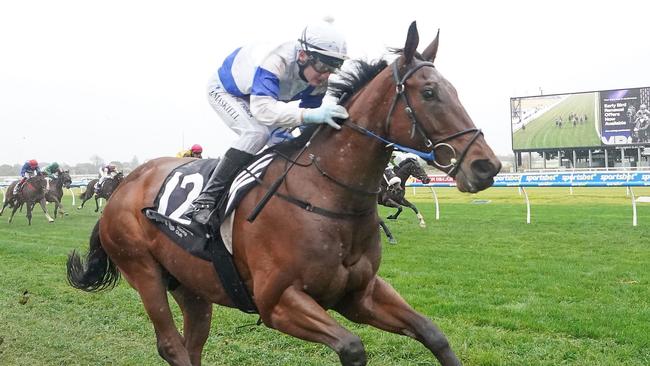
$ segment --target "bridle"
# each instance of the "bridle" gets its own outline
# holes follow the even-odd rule
[[[417,119],[415,112],[410,103],[405,85],[406,81],[416,72],[423,67],[435,67],[432,62],[422,62],[407,70],[405,74],[400,78],[399,73],[398,63],[396,60],[392,65],[392,69],[393,79],[395,83],[395,93],[388,112],[385,123],[386,131],[389,131],[393,113],[399,100],[403,101],[404,105],[404,110],[411,122],[411,139],[414,139],[416,130],[424,141],[427,148],[431,148],[430,152],[425,152],[413,149],[396,143],[380,136],[348,120],[344,125],[348,126],[357,131],[384,142],[387,146],[396,150],[414,154],[430,162],[437,167],[444,170],[451,168],[448,173],[451,177],[454,175],[466,156],[469,149],[482,133],[481,129],[475,128],[471,128],[460,131],[433,142],[427,137],[421,124]],[[474,133],[460,154],[447,142],[469,133]],[[436,160],[435,151],[441,148],[446,148],[451,151],[452,157],[449,164],[441,164]]]

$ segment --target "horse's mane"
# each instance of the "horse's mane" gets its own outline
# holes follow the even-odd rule
[[[340,71],[337,75],[337,79],[330,81],[330,91],[331,95],[338,99],[340,104],[344,104],[347,100],[349,98],[371,81],[374,77],[387,67],[387,61],[382,59],[371,62],[369,62],[362,60],[356,60],[352,61],[352,70],[348,71]]]
[[[346,100],[362,88],[384,69],[387,67],[387,60],[380,59],[372,62],[368,62],[361,60],[354,60],[352,70],[348,71],[342,71],[337,74],[338,78],[329,83],[331,95],[339,100],[339,104],[344,104]],[[276,145],[271,149],[286,156],[291,155],[291,153],[303,147],[316,130],[319,125],[309,125],[302,128],[300,136],[281,143]]]
[[[415,158],[409,157],[403,160],[398,164],[398,168],[401,168],[409,164],[417,163],[417,161]]]

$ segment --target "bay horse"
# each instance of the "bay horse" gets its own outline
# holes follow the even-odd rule
[[[405,185],[409,177],[412,176],[418,179],[425,184],[429,183],[430,179],[426,172],[415,158],[408,158],[399,163],[397,168],[393,170],[396,176],[401,178],[400,189],[389,189],[387,182],[382,178],[378,199],[378,203],[384,206],[389,207],[398,208],[394,214],[388,216],[387,219],[396,220],[403,210],[402,206],[410,207],[415,212],[418,219],[420,227],[425,228],[426,224],[423,217],[415,205],[408,201],[405,197]]]
[[[459,361],[443,333],[429,319],[417,312],[385,281],[377,275],[381,256],[376,192],[393,148],[416,150],[429,159],[428,163],[439,167],[455,178],[460,192],[477,192],[491,186],[501,164],[461,104],[454,88],[433,65],[438,46],[438,35],[421,55],[416,52],[419,36],[414,21],[409,28],[404,50],[394,50],[399,56],[390,66],[383,60],[370,64],[357,60],[357,69],[349,73],[341,72],[342,80],[332,86],[350,115],[340,129],[320,128],[303,155],[294,154],[295,166],[285,174],[288,162],[279,158],[270,164],[261,183],[242,199],[233,219],[233,261],[252,298],[262,322],[269,327],[303,340],[324,344],[336,352],[342,365],[367,365],[367,354],[360,338],[339,324],[326,310],[333,309],[352,321],[416,339],[429,349],[442,365],[460,365]],[[91,292],[113,287],[122,275],[138,293],[155,330],[158,353],[170,365],[200,365],[202,349],[209,335],[213,303],[235,308],[209,261],[193,256],[172,241],[141,213],[143,208],[151,207],[163,183],[172,170],[188,160],[174,158],[157,158],[136,168],[115,191],[91,233],[89,251],[84,261],[74,250],[67,259],[67,279],[73,287]],[[253,222],[246,221],[248,216],[275,180],[282,175],[286,178]],[[183,334],[176,328],[166,293],[170,275],[178,285],[169,290],[183,313]],[[309,206],[294,204],[298,199]]]
[[[122,182],[124,180],[124,176],[122,172],[118,172],[115,177],[106,179],[102,184],[97,193],[94,188],[99,179],[93,179],[87,183],[86,190],[80,195],[81,203],[76,209],[81,209],[85,206],[83,205],[94,196],[95,198],[96,208],[94,212],[99,212],[99,199],[102,198],[108,201],[108,200],[116,189]]]
[[[45,192],[47,183],[44,176],[42,174],[38,174],[26,180],[23,186],[16,195],[13,194],[13,190],[15,186],[19,181],[12,182],[7,188],[6,195],[6,199],[0,212],[1,216],[7,206],[11,207],[12,211],[8,221],[10,224],[17,210],[25,204],[27,208],[26,216],[28,220],[28,224],[31,225],[33,208],[37,202],[39,203],[49,223],[55,221],[49,214],[46,207]]]

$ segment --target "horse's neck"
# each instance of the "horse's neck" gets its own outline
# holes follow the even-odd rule
[[[350,128],[344,127],[339,131],[331,130],[313,143],[310,153],[318,160],[318,164],[327,174],[356,189],[368,192],[372,192],[377,190],[383,175],[384,169],[390,157],[390,152],[374,140]]]
[[[410,177],[411,173],[411,169],[408,168],[411,168],[407,165],[406,165],[396,170],[398,171],[395,172],[395,173],[397,177],[399,177],[402,181],[403,182]]]
[[[337,170],[346,175],[354,178],[364,186],[368,188],[376,189],[383,178],[384,170],[390,158],[390,150],[386,148],[384,143],[377,139],[364,134],[344,124],[340,131],[331,131],[331,136],[325,143],[328,155],[333,156],[337,163]],[[380,136],[385,137],[385,125],[389,107],[385,99],[393,85],[377,77],[352,96],[347,106],[350,117],[347,123],[353,123]]]

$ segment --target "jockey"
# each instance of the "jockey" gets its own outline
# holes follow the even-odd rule
[[[184,150],[178,153],[177,153],[176,157],[180,158],[187,157],[192,157],[201,159],[202,157],[202,153],[203,149],[202,149],[201,145],[197,144],[193,144],[190,149]]]
[[[19,192],[22,187],[27,180],[32,177],[35,176],[41,172],[37,160],[32,159],[25,162],[22,167],[20,173],[21,180],[14,186],[13,193],[15,196]]]
[[[46,183],[47,181],[46,189],[49,190],[50,181],[56,178],[61,174],[62,170],[61,170],[59,165],[57,162],[53,162],[51,163],[45,167],[44,172],[46,175]]]
[[[302,32],[299,39],[267,47],[260,45],[251,45],[238,48],[228,56],[209,82],[207,91],[209,103],[219,116],[239,137],[226,152],[200,194],[185,215],[202,224],[208,223],[216,204],[232,179],[268,142],[272,132],[278,128],[290,128],[306,124],[327,124],[333,128],[340,129],[334,118],[347,118],[348,114],[344,107],[334,104],[321,104],[327,90],[329,75],[341,67],[346,58],[347,48],[345,39],[330,23],[322,22],[307,26]],[[300,100],[299,104],[289,103]]]
[[[113,179],[118,173],[115,165],[110,163],[100,167],[99,172],[99,177],[100,177],[98,181],[95,185],[94,188],[96,193],[100,192],[101,187],[105,180],[109,178]]]
[[[395,174],[394,169],[394,167],[390,162],[387,167],[386,167],[383,175],[383,179],[386,181],[388,190],[395,191],[399,190],[401,187],[401,179]]]

